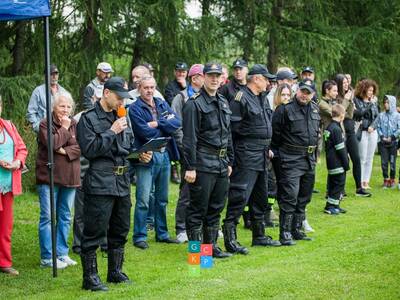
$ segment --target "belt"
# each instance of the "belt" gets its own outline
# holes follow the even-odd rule
[[[100,167],[88,167],[94,171],[99,171],[109,173],[120,176],[125,174],[128,170],[128,166],[104,166]]]
[[[290,151],[294,151],[294,152],[303,154],[305,153],[310,154],[314,153],[317,147],[318,146],[303,146],[287,144],[283,144],[282,147],[282,148],[287,150]]]
[[[199,150],[203,150],[203,152],[214,155],[219,156],[217,157],[222,158],[226,157],[227,153],[227,148],[213,148],[205,146],[199,146]]]
[[[260,145],[269,146],[271,142],[271,139],[265,139],[255,138],[243,137],[245,138],[240,138],[240,141],[247,142]]]

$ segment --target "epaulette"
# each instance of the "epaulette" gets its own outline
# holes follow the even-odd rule
[[[235,96],[234,100],[238,102],[240,102],[243,95],[243,92],[242,91],[238,91]]]

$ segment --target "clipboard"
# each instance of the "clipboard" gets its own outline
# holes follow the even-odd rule
[[[137,157],[137,154],[149,151],[158,152],[161,148],[166,147],[168,143],[171,139],[171,137],[158,137],[160,138],[155,138],[150,140],[139,148],[138,149],[134,149],[133,152],[128,155],[128,159]]]

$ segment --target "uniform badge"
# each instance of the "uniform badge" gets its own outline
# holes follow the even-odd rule
[[[244,92],[241,91],[237,92],[234,99],[235,101],[240,102],[243,95],[243,93]]]

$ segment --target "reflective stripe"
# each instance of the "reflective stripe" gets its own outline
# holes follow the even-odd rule
[[[336,145],[335,144],[335,149],[338,150],[344,149],[345,147],[345,145],[343,141],[342,143],[340,143]]]
[[[340,204],[340,201],[339,200],[328,197],[327,200],[327,201],[329,204],[338,205]]]
[[[341,167],[333,169],[331,169],[329,170],[328,168],[328,174],[333,175],[340,174],[345,172],[343,168]]]

